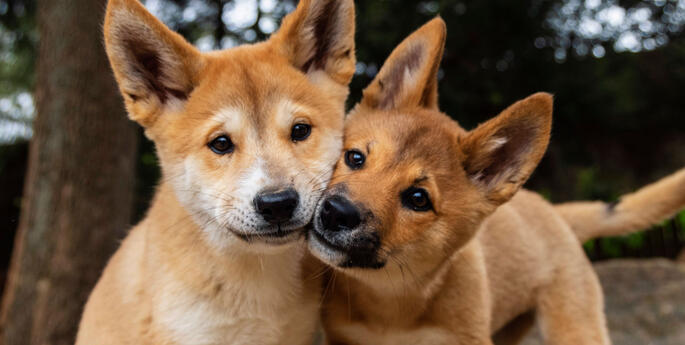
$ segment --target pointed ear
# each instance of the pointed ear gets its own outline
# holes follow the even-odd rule
[[[356,64],[355,55],[355,10],[353,0],[300,0],[296,10],[284,18],[282,25],[278,32],[271,37],[270,42],[277,45],[281,51],[295,67],[316,79],[318,73],[324,73],[337,84],[347,87],[353,76]]]
[[[371,108],[387,110],[405,107],[420,107],[438,110],[438,103],[437,76],[444,49],[446,34],[446,24],[441,18],[437,17],[424,25],[408,37],[394,50],[370,85],[364,91],[362,104]]]
[[[487,198],[498,205],[507,201],[515,194],[532,173],[545,153],[550,137],[553,107],[553,97],[546,93],[537,93],[512,105],[496,117],[488,121],[466,134],[461,141],[461,149],[464,154],[463,166],[467,174],[474,183],[485,192]]]
[[[170,104],[186,100],[195,86],[197,75],[201,65],[202,56],[196,49],[179,35],[169,29],[151,14],[136,0],[110,0],[108,4],[104,28],[106,50],[121,92],[124,97],[131,118],[146,126],[151,125],[164,108]]]

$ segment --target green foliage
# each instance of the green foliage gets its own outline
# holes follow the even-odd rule
[[[640,232],[632,234],[631,234],[622,239],[626,246],[630,249],[637,250],[643,246],[645,242],[646,238],[646,236],[644,232]]]
[[[0,66],[0,97],[13,94],[18,91],[31,90],[33,85],[35,60],[38,39],[35,20],[35,1],[27,0],[0,0],[0,50],[2,54]]]
[[[606,256],[613,258],[620,257],[622,252],[621,247],[623,241],[619,238],[600,238],[599,241],[601,249]]]

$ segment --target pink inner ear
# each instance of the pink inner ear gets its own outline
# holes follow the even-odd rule
[[[536,130],[535,125],[523,119],[518,119],[513,123],[509,124],[499,129],[493,134],[482,140],[483,142],[475,145],[482,145],[482,147],[475,150],[473,157],[470,157],[467,163],[467,172],[479,181],[487,185],[499,183],[503,179],[509,180],[512,179],[517,180],[522,168],[525,163],[526,156],[530,153]]]
[[[299,1],[297,9],[285,17],[281,27],[271,38],[283,45],[283,52],[295,67],[306,74],[311,72],[324,70],[336,80],[341,83],[348,84],[354,72],[354,4],[352,0],[318,0],[306,1]],[[335,60],[336,64],[329,64],[329,60]],[[349,59],[343,63],[337,60]],[[327,67],[333,70],[325,70]]]
[[[111,64],[117,75],[119,84],[123,86],[131,101],[136,102],[142,98],[150,96],[158,99],[161,104],[166,104],[172,98],[183,100],[187,99],[193,87],[187,63],[195,63],[200,56],[192,46],[183,39],[154,18],[137,1],[126,4],[135,8],[126,9],[109,7],[105,27],[106,46]]]
[[[506,127],[499,130],[495,136],[496,137],[506,138],[506,142],[493,152],[492,164],[484,171],[485,175],[493,175],[491,176],[501,175],[508,170],[517,171],[522,167],[525,156],[531,150],[531,141],[534,134],[534,128],[525,128],[525,124],[522,123],[521,126]],[[514,176],[506,176],[509,178]]]
[[[342,15],[341,7],[342,2],[333,0],[326,3],[324,7],[313,20],[314,24],[313,27],[314,50],[313,55],[301,68],[303,72],[307,73],[312,67],[316,69],[322,69],[325,67],[327,58],[330,57],[337,36],[341,34],[337,24],[341,22],[341,18],[338,18]]]
[[[164,77],[162,73],[163,68],[162,64],[163,62],[159,55],[154,48],[147,47],[146,43],[130,37],[123,41],[129,53],[131,66],[135,74],[142,79],[148,89],[156,95],[161,103],[166,103],[170,95],[171,96],[184,101],[188,96],[188,91],[179,90],[165,85],[162,81]],[[131,98],[135,101],[139,96],[135,96]]]
[[[395,60],[390,70],[383,76],[379,83],[381,90],[381,96],[378,103],[378,107],[382,109],[391,109],[397,106],[397,102],[405,90],[406,75],[415,73],[421,67],[421,63],[424,55],[425,47],[422,42],[417,42],[407,49],[399,58]]]

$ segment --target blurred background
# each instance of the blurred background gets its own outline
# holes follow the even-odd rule
[[[461,1],[357,0],[357,69],[348,106],[352,106],[397,43],[429,19],[440,13],[448,25],[447,47],[440,74],[440,103],[443,110],[468,129],[498,113],[509,104],[538,90],[555,93],[555,120],[551,148],[527,186],[555,202],[577,199],[610,200],[685,166],[685,0],[522,0]],[[143,217],[160,175],[153,146],[139,129],[127,119],[102,48],[101,27],[106,0],[0,0],[0,290],[3,294],[0,344],[71,344],[82,305],[104,265],[127,229]],[[144,6],[202,50],[226,49],[240,44],[261,41],[278,28],[281,17],[295,7],[296,0],[146,0]],[[625,237],[595,240],[584,245],[592,260],[631,257],[655,257],[676,258],[685,244],[685,212],[652,230]]]

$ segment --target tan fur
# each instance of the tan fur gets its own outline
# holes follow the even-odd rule
[[[492,336],[501,344],[516,344],[534,322],[533,311],[540,324],[546,344],[610,344],[603,309],[603,298],[598,280],[572,229],[556,208],[537,194],[520,189],[545,152],[550,134],[553,98],[548,94],[536,94],[516,103],[474,130],[468,132],[436,109],[427,94],[433,94],[445,33],[443,20],[435,19],[413,34],[397,47],[365,94],[365,98],[349,115],[345,124],[344,150],[357,150],[367,157],[362,167],[355,169],[347,165],[343,154],[314,219],[314,228],[308,237],[310,250],[319,259],[335,268],[328,276],[322,313],[323,324],[330,344],[492,344]],[[347,199],[360,214],[360,225],[329,230],[323,221],[325,203],[330,198]],[[683,205],[677,193],[683,194],[681,173],[657,185],[672,187],[648,193],[638,192],[641,207],[652,209],[648,199],[667,200],[669,205],[656,211],[660,217]],[[401,199],[404,191],[422,187],[430,196],[432,210],[412,209]],[[633,205],[633,197],[625,197],[624,203]],[[408,59],[407,54],[420,57],[418,62]],[[419,46],[423,51],[417,52],[411,48]]]
[[[130,233],[110,261],[85,307],[76,344],[309,344],[317,323],[319,285],[310,279],[301,229],[308,222],[340,152],[345,100],[354,70],[354,9],[352,0],[302,0],[295,11],[287,16],[280,30],[268,41],[217,52],[201,53],[147,12],[137,0],[109,0],[104,30],[107,52],[131,118],[143,126],[148,137],[154,140],[164,175],[147,216]],[[299,193],[299,203],[290,221],[276,225],[269,224],[254,211],[253,200],[258,191],[291,188]],[[231,153],[217,155],[207,145],[224,134],[236,145]],[[312,129],[308,139],[295,142],[290,135],[294,124],[309,124]],[[271,237],[276,231],[284,235]]]

